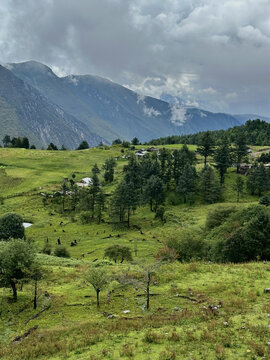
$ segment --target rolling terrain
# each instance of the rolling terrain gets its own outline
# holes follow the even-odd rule
[[[49,204],[43,205],[41,192],[51,193],[60,189],[63,179],[74,173],[78,181],[85,176],[91,176],[91,169],[96,162],[100,168],[108,157],[118,157],[114,183],[104,186],[104,190],[109,197],[123,176],[123,168],[128,160],[122,158],[121,146],[102,146],[84,151],[49,151],[0,148],[1,163],[0,168],[0,195],[4,198],[0,208],[0,215],[9,212],[22,214],[24,221],[34,224],[26,230],[26,235],[34,244],[45,275],[38,283],[38,308],[34,311],[32,307],[33,282],[24,284],[18,294],[18,303],[10,302],[10,289],[0,287],[0,358],[16,360],[29,359],[147,359],[164,360],[189,358],[194,359],[257,359],[268,356],[270,333],[269,327],[270,297],[263,289],[269,287],[270,277],[269,263],[260,261],[241,264],[217,264],[205,261],[162,263],[156,266],[151,286],[150,309],[145,309],[145,267],[154,265],[157,252],[168,239],[180,236],[183,232],[191,230],[202,234],[208,212],[217,208],[219,204],[203,204],[198,198],[193,206],[177,202],[166,202],[166,223],[157,220],[147,206],[140,207],[132,217],[130,230],[123,225],[111,223],[108,217],[101,223],[82,224],[78,214],[62,213]],[[113,279],[101,293],[101,308],[96,308],[94,288],[86,282],[86,272],[94,266],[107,268]],[[238,204],[232,185],[236,177],[235,169],[231,168],[227,173],[223,204],[241,209],[258,202],[258,196],[245,195]],[[104,249],[112,244],[126,245],[132,250],[133,262],[114,263],[104,259]],[[55,250],[58,237],[71,254],[71,259],[66,259],[40,253],[47,238]],[[23,340],[12,342],[15,338],[35,326],[39,327]],[[167,145],[167,149],[180,149],[183,145]],[[202,168],[202,158],[198,157],[197,169]],[[69,246],[77,238],[78,245],[74,247]],[[197,146],[191,145],[190,149],[195,150]],[[252,147],[255,152],[260,148]],[[131,284],[126,281],[133,278]]]

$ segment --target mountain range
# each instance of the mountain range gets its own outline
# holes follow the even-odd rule
[[[104,78],[88,75],[71,75],[64,77],[58,77],[47,65],[34,61],[9,64],[0,66],[0,140],[7,134],[14,136],[26,136],[38,147],[47,146],[50,141],[59,146],[64,145],[69,148],[75,148],[82,140],[86,140],[90,146],[95,146],[102,142],[110,144],[116,138],[130,140],[136,136],[143,142],[159,137],[170,135],[191,133],[208,130],[226,129],[241,124],[250,118],[254,118],[252,114],[244,115],[231,115],[223,113],[213,113],[202,109],[186,107],[175,103],[137,94],[129,89]],[[270,119],[259,117],[268,121]]]

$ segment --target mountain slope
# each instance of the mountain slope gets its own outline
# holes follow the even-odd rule
[[[232,116],[225,114],[215,114],[194,108],[190,109],[150,97],[144,97],[122,86],[100,77],[87,75],[82,76],[72,75],[60,78],[55,75],[49,67],[33,61],[22,63],[10,64],[9,68],[13,73],[35,88],[52,102],[56,104],[81,121],[94,132],[110,141],[118,137],[129,140],[136,136],[142,141],[147,141],[156,137],[178,134],[189,133],[197,131],[221,129],[239,125],[238,121]]]
[[[246,121],[250,120],[254,120],[258,119],[263,120],[267,122],[270,122],[270,118],[268,117],[252,114],[237,114],[232,116],[237,119],[241,124],[245,124]]]
[[[97,145],[101,138],[91,133],[87,127],[58,106],[51,103],[34,88],[16,76],[11,71],[0,65],[0,120],[1,121],[0,136],[1,140],[6,133],[12,136],[28,136],[31,142],[40,147],[52,142],[59,146],[63,144],[70,148],[75,148],[84,138],[92,145]]]

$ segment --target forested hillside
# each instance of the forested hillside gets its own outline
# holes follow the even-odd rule
[[[238,135],[239,131],[244,132],[246,139],[247,143],[251,145],[255,145],[270,146],[270,124],[262,120],[258,119],[256,120],[248,120],[244,125],[240,126],[236,126],[232,128],[226,130],[222,130],[212,131],[212,135],[216,141],[221,139],[225,134],[230,142],[234,143]],[[205,132],[200,132],[194,134],[177,136],[177,135],[156,139],[149,142],[149,144],[157,145],[172,144],[179,144],[183,143],[192,144],[199,144],[200,140],[204,133]]]

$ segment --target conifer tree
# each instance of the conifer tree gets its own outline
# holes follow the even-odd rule
[[[204,165],[206,165],[207,161],[207,157],[211,156],[214,152],[215,146],[215,140],[213,136],[210,131],[206,131],[206,132],[202,134],[199,143],[199,147],[198,145],[197,151],[200,155],[204,157]]]
[[[204,201],[208,203],[214,203],[221,199],[221,190],[219,182],[215,173],[214,169],[208,165],[206,165],[201,172],[200,179],[200,188],[203,198]]]
[[[196,188],[195,186],[196,174],[196,169],[192,166],[190,164],[186,164],[179,178],[179,180],[177,190],[179,192],[184,196],[184,203],[186,203],[188,198],[190,201],[190,203],[192,203]]]
[[[228,139],[225,135],[219,143],[217,148],[216,148],[214,156],[214,160],[216,164],[216,168],[218,169],[220,177],[220,183],[223,184],[227,170],[231,165],[232,164],[231,157],[231,152],[229,144]]]

